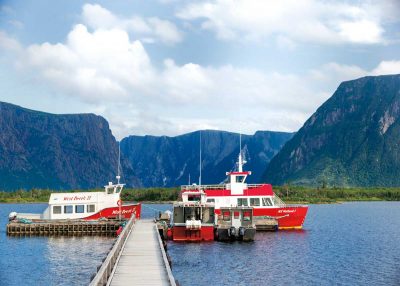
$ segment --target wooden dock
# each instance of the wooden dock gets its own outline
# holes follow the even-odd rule
[[[129,222],[121,235],[96,275],[91,282],[90,286],[107,285],[115,286],[124,285],[176,285],[158,230],[155,224],[152,220],[137,220],[136,223]]]
[[[116,233],[120,226],[120,221],[98,221],[94,222],[82,221],[55,221],[53,222],[30,223],[26,223],[10,222],[7,226],[7,234],[11,236],[51,236],[55,235],[70,236],[77,236],[88,235],[90,236],[97,235],[116,236]]]

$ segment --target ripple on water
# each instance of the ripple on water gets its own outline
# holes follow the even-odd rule
[[[172,260],[173,273],[181,285],[400,285],[400,219],[400,202],[361,202],[332,205],[311,205],[303,231],[282,231],[274,233],[266,233],[257,232],[254,243],[223,243],[217,242],[196,244],[192,243],[169,243],[168,250]]]

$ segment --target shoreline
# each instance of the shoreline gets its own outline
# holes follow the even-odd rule
[[[287,204],[334,204],[346,202],[369,201],[400,201],[400,187],[382,188],[373,187],[369,188],[319,188],[296,186],[274,186],[274,193],[279,197]],[[125,202],[141,202],[147,204],[171,204],[179,198],[180,188],[154,188],[132,189],[126,188],[121,195],[121,200]],[[34,189],[29,191],[20,190],[9,192],[0,191],[0,203],[8,204],[19,203],[28,204],[43,203],[47,203],[52,192],[57,193],[57,191],[49,190]],[[73,193],[79,191],[100,191],[100,189],[92,189],[90,190],[72,190],[63,192]]]
[[[290,205],[300,205],[304,204],[309,205],[333,204],[340,204],[354,202],[399,202],[400,200],[394,200],[374,199],[354,199],[350,200],[326,201],[313,202],[307,201],[291,201],[289,200],[285,201],[285,204]],[[30,201],[26,202],[22,201],[8,201],[6,202],[0,201],[0,204],[48,204],[48,202],[40,201]],[[142,201],[139,203],[146,204],[172,204],[176,202],[177,201]],[[130,202],[132,201],[128,201],[126,202]]]

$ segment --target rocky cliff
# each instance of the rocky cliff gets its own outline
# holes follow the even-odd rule
[[[104,118],[91,114],[58,115],[29,110],[10,104],[0,102],[0,190],[6,190],[38,188],[63,189],[83,189],[101,187],[109,181],[115,181],[118,157],[118,148],[117,143],[110,130],[108,123]],[[132,186],[138,183],[128,162],[124,161],[123,167],[126,183]]]
[[[263,178],[267,181],[276,184],[288,183],[310,185],[316,185],[327,184],[333,186],[400,186],[400,79],[400,75],[389,75],[385,76],[367,77],[342,83],[330,99],[323,104],[307,121],[304,125],[273,159],[268,166]]]
[[[142,185],[147,187],[166,186],[177,186],[189,183],[189,175],[191,183],[198,183],[199,175],[199,147],[200,131],[174,137],[160,136],[129,136],[121,141],[121,149],[123,154],[131,163]],[[226,177],[225,172],[234,169],[239,151],[239,134],[221,131],[206,130],[201,132],[202,140],[202,184],[214,184],[222,182]],[[245,170],[251,170],[253,174],[249,177],[248,182],[259,182],[261,176],[270,160],[293,135],[293,133],[259,131],[252,135],[242,135],[242,146],[248,162],[245,166]]]

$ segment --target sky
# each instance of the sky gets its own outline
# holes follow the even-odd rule
[[[66,113],[95,113],[106,118],[116,139],[131,135],[164,135],[173,136],[201,129],[213,129],[253,134],[256,130],[297,131],[319,106],[331,96],[341,82],[365,76],[400,73],[400,1],[394,0],[371,1],[367,0],[340,1],[318,0],[216,0],[212,1],[154,0],[63,1],[45,0],[0,0],[0,100],[36,110],[59,114]]]

